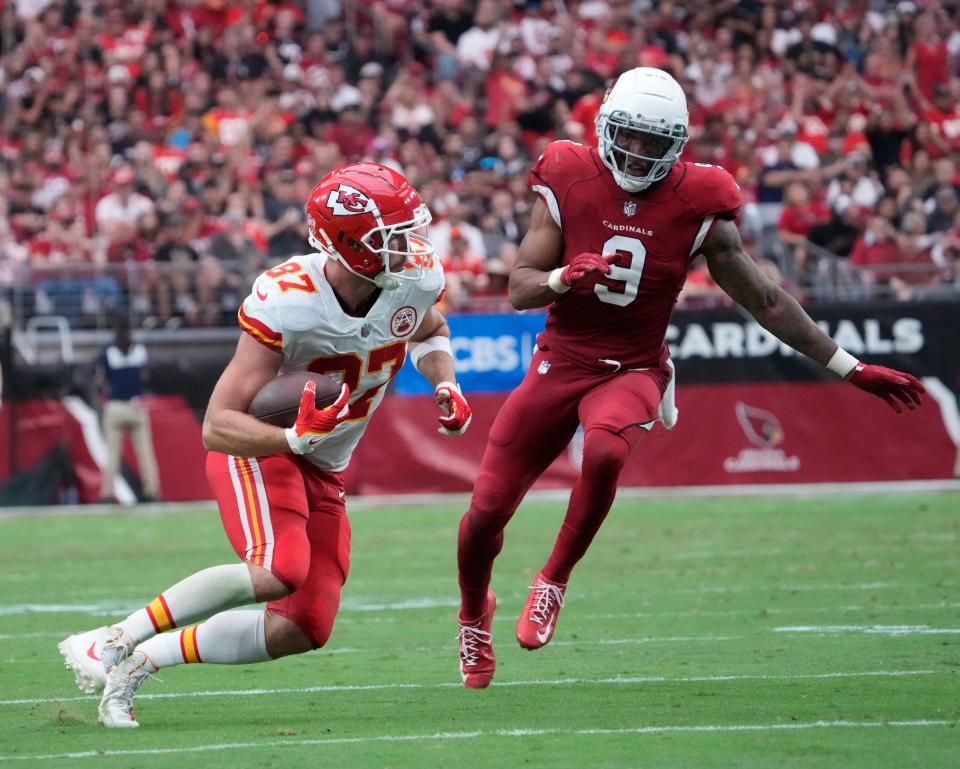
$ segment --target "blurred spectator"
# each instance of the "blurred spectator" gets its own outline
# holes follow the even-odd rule
[[[108,243],[118,241],[128,241],[135,235],[137,220],[141,215],[153,211],[154,205],[150,199],[134,190],[134,173],[129,167],[124,166],[115,171],[111,179],[115,190],[106,195],[97,202],[95,213],[97,231]]]
[[[855,207],[850,200],[840,199],[831,207],[829,219],[811,227],[806,238],[812,244],[832,255],[845,256],[850,254],[860,233],[858,215]]]
[[[831,180],[827,186],[826,193],[826,201],[829,206],[850,204],[865,212],[872,210],[876,205],[884,191],[881,184],[869,171],[869,162],[867,157],[859,152],[855,152],[845,158],[841,175]]]
[[[827,222],[830,216],[829,211],[824,203],[818,200],[811,200],[809,191],[805,184],[794,182],[786,188],[784,200],[785,204],[782,211],[778,227],[778,233],[781,241],[787,248],[791,258],[788,262],[792,275],[798,283],[805,284],[809,282],[805,274],[807,259],[807,238],[812,228]]]
[[[526,93],[526,85],[523,79],[513,72],[511,59],[509,53],[509,43],[505,46],[502,42],[494,53],[490,71],[485,81],[484,90],[487,103],[487,107],[484,119],[487,126],[493,128],[513,121],[522,109]],[[515,36],[512,40],[518,40]]]
[[[458,201],[448,212],[446,217],[430,226],[430,237],[434,244],[437,253],[442,259],[446,259],[453,249],[454,232],[458,233],[457,237],[463,241],[466,252],[483,260],[486,256],[483,233],[475,226],[467,221],[469,208],[463,203]]]
[[[197,302],[194,289],[196,272],[200,257],[198,252],[192,246],[186,232],[185,219],[180,214],[172,214],[164,223],[161,238],[162,245],[156,251],[155,260],[162,271],[165,281],[169,284],[175,310],[180,315],[192,322],[197,316]],[[169,321],[164,307],[161,311],[161,320]]]
[[[936,157],[950,154],[960,148],[960,105],[956,102],[960,94],[960,82],[955,79],[949,82],[939,83],[933,86],[929,101],[924,93],[917,98],[923,109],[923,117],[931,131],[926,136],[925,146],[934,152]]]
[[[283,170],[275,175],[273,184],[269,185],[264,204],[264,211],[269,223],[264,228],[264,235],[268,242],[268,252],[271,257],[284,258],[297,254],[307,253],[310,249],[305,237],[306,221],[303,206],[304,197],[298,195],[294,188],[295,176],[293,170]]]
[[[901,223],[901,231],[897,237],[899,266],[888,274],[890,286],[897,298],[903,300],[912,299],[920,288],[937,284],[940,280],[943,273],[935,262],[933,256],[933,247],[936,242],[935,238],[927,234],[927,221],[923,213],[919,210],[906,212]]]
[[[958,196],[957,189],[952,185],[944,185],[937,189],[933,197],[925,202],[925,209],[929,212],[927,227],[930,232],[942,232],[950,229],[960,207],[960,196]]]
[[[489,70],[494,52],[504,33],[498,25],[500,12],[495,0],[479,0],[473,18],[473,25],[456,39],[456,55],[463,66],[485,72]]]
[[[360,104],[353,104],[345,107],[340,113],[336,121],[329,125],[323,138],[336,144],[345,161],[349,162],[364,159],[368,153],[376,136],[372,128],[364,122]]]
[[[9,224],[0,218],[0,289],[12,287],[21,279],[21,270],[26,265],[28,253],[27,248],[16,241]]]
[[[905,66],[913,72],[920,92],[929,99],[933,97],[937,86],[945,85],[949,79],[949,52],[940,32],[934,10],[917,15],[913,25],[914,38],[907,50]]]
[[[446,278],[446,300],[452,311],[462,310],[464,306],[470,302],[471,295],[486,289],[488,281],[483,253],[472,249],[469,240],[459,226],[453,226],[450,231],[448,243],[444,251],[439,251]]]
[[[756,197],[763,227],[772,227],[778,225],[784,204],[784,190],[791,183],[806,181],[811,176],[799,167],[793,158],[793,134],[789,130],[781,133],[772,152],[766,153],[758,180]]]

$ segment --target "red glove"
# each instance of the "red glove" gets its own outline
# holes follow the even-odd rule
[[[301,398],[297,417],[294,426],[285,430],[288,443],[292,451],[297,454],[305,454],[313,451],[325,437],[347,418],[349,410],[347,402],[350,394],[349,388],[344,384],[336,401],[326,408],[317,409],[315,404],[316,392],[316,382],[308,381],[305,385]]]
[[[586,278],[598,273],[605,275],[611,273],[611,263],[618,258],[619,254],[613,254],[606,257],[590,252],[583,252],[572,259],[570,263],[563,267],[560,276],[560,280],[566,287],[574,287]]]
[[[438,430],[442,435],[453,436],[463,435],[472,420],[472,411],[465,398],[461,394],[459,386],[451,382],[441,382],[435,389],[437,404],[446,412],[444,416],[439,417],[440,426]]]
[[[920,395],[926,391],[920,381],[910,374],[880,366],[858,363],[848,377],[848,381],[863,390],[883,398],[897,414],[902,412],[901,401],[910,410],[917,408],[921,403]]]

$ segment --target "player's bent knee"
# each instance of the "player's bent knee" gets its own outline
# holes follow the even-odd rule
[[[339,596],[328,596],[327,599],[317,600],[309,609],[299,612],[295,616],[290,618],[296,625],[308,641],[310,649],[322,648],[327,642],[332,632],[337,608],[339,604]]]
[[[519,503],[521,496],[519,492],[513,489],[506,478],[497,478],[493,474],[481,472],[476,481],[467,516],[474,520],[477,516],[496,518],[511,515]]]
[[[247,566],[250,571],[255,596],[258,602],[276,600],[284,597],[290,593],[295,587],[290,586],[284,579],[259,565],[247,561]]]
[[[292,619],[268,610],[265,615],[264,632],[265,643],[268,654],[275,659],[285,656],[304,653],[315,648],[306,632]]]
[[[285,588],[284,592],[279,593],[276,598],[282,597],[301,588],[307,582],[310,564],[310,545],[305,541],[297,547],[286,547],[281,554],[275,554],[272,562],[269,571]]]
[[[630,451],[630,444],[622,436],[601,428],[589,430],[585,436],[582,465],[583,471],[606,476],[611,475],[618,475],[622,468]]]

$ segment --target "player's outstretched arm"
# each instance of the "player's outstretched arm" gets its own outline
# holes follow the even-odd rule
[[[246,413],[252,399],[261,387],[276,376],[282,361],[282,354],[267,348],[242,332],[233,358],[221,375],[210,398],[203,424],[202,434],[205,449],[240,456],[261,456],[290,450],[283,428],[269,425]]]
[[[702,247],[712,277],[723,290],[752,314],[758,323],[791,347],[826,366],[858,387],[880,397],[899,413],[903,405],[912,410],[920,404],[920,394],[924,392],[922,384],[912,375],[879,366],[863,364],[841,348],[816,325],[794,298],[764,275],[743,249],[739,232],[734,222],[720,219],[713,226]]]

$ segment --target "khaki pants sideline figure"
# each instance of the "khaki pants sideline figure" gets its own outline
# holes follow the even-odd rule
[[[141,403],[135,399],[131,401],[110,401],[106,403],[103,415],[103,428],[106,442],[107,454],[102,476],[101,497],[106,498],[114,496],[114,484],[119,467],[123,433],[129,431],[140,471],[144,494],[154,499],[159,498],[159,481],[157,465],[152,442],[149,415]]]

